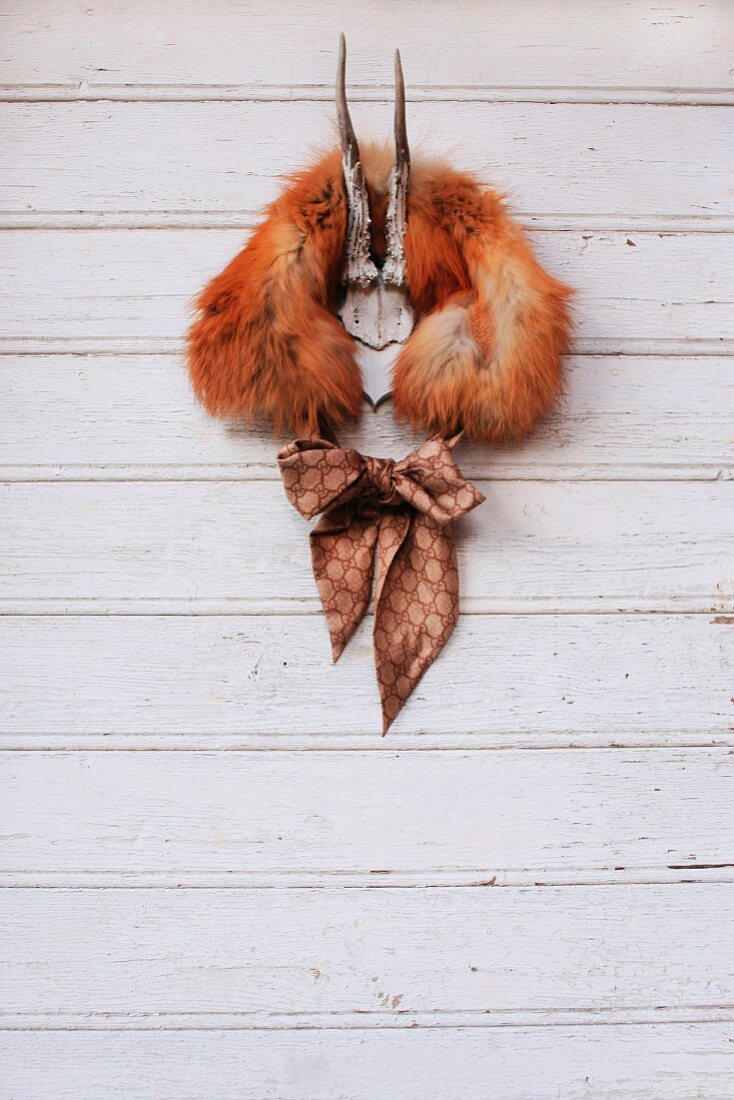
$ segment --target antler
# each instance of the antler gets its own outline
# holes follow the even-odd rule
[[[339,52],[336,85],[336,107],[338,124],[343,155],[351,170],[358,166],[360,158],[359,147],[352,123],[347,103],[345,82],[346,76],[346,46],[345,37],[341,32],[339,40]]]
[[[405,282],[405,258],[403,244],[407,221],[407,202],[410,173],[410,153],[407,135],[404,80],[399,50],[395,50],[395,113],[394,124],[395,146],[395,158],[390,197],[386,220],[387,256],[383,269],[383,280],[397,286],[403,286]]]
[[[348,206],[348,219],[346,239],[346,263],[343,281],[347,284],[355,284],[366,287],[378,277],[378,272],[370,257],[370,219],[368,194],[360,159],[359,147],[347,105],[345,82],[346,66],[346,44],[343,32],[340,36],[336,86],[336,108],[343,158],[343,167]]]
[[[410,153],[407,134],[405,96],[405,89],[400,54],[399,50],[395,50],[395,105],[394,128],[396,154],[395,159],[396,172],[405,165],[409,172],[410,165]]]
[[[395,105],[395,159],[386,218],[386,259],[379,272],[370,255],[370,219],[368,194],[357,141],[348,111],[345,88],[346,46],[341,34],[336,89],[336,103],[343,158],[343,167],[348,209],[344,282],[347,286],[338,312],[345,330],[372,353],[361,357],[366,396],[375,409],[391,390],[390,367],[395,354],[389,346],[404,343],[414,326],[414,317],[407,297],[403,241],[406,224],[410,161],[405,118],[405,93],[399,53],[395,55],[396,96]]]

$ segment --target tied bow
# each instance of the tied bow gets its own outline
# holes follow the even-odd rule
[[[368,609],[374,572],[376,576],[374,634],[376,672],[382,703],[384,735],[420,679],[446,643],[458,618],[458,570],[450,523],[483,502],[484,496],[462,477],[446,440],[435,436],[399,462],[374,458],[320,438],[294,440],[279,453],[278,460],[288,499],[306,520],[322,514],[310,535],[313,570],[328,624],[334,661],[338,659]]]

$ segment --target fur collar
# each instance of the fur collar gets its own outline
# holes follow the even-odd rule
[[[568,304],[571,291],[546,273],[537,262],[520,227],[510,218],[500,196],[447,165],[413,159],[405,247],[408,295],[416,317],[415,329],[399,353],[394,370],[393,398],[396,415],[424,431],[449,435],[462,428],[468,437],[492,443],[526,434],[555,401],[561,389],[560,355],[567,349],[570,327]],[[197,315],[188,336],[188,358],[193,387],[210,414],[270,418],[276,429],[305,434],[338,427],[361,413],[362,389],[354,343],[335,315],[340,301],[347,213],[341,154],[336,149],[292,177],[242,251],[207,286],[196,301]],[[386,147],[364,146],[361,157],[369,194],[373,254],[384,256],[384,229],[393,155]]]

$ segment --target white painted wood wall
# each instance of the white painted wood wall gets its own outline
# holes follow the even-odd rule
[[[0,1094],[13,1100],[129,1098],[356,1100],[589,1097],[730,1098],[734,1093],[732,526],[734,207],[734,8],[724,0],[175,0],[8,0],[3,6],[0,378],[2,399],[0,933]],[[578,329],[565,406],[527,445],[494,453],[466,446],[459,459],[489,498],[461,529],[465,613],[453,640],[383,742],[367,626],[333,669],[308,563],[306,528],[283,499],[270,438],[208,421],[194,405],[179,352],[191,294],[235,252],[283,175],[329,135],[337,31],[350,41],[351,101],[359,131],[390,131],[392,47],[401,46],[408,83],[410,135],[507,189],[550,269],[579,288]],[[403,455],[411,442],[385,409],[350,436],[370,451]]]

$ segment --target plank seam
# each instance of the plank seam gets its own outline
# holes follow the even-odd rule
[[[722,749],[729,751],[734,749],[734,733],[715,735],[707,732],[696,737],[695,732],[686,730],[639,738],[622,734],[611,735],[605,740],[597,734],[561,732],[532,741],[514,729],[493,736],[457,734],[439,735],[392,733],[388,743],[373,734],[333,735],[316,733],[302,737],[284,734],[211,735],[186,732],[169,734],[88,732],[83,734],[56,734],[45,732],[28,732],[17,734],[0,734],[0,753],[67,754],[81,752],[165,752],[206,754],[227,752],[236,753],[381,753],[394,754],[437,752],[445,753],[526,752],[650,751],[661,752]]]
[[[285,600],[280,603],[274,598],[259,603],[238,597],[197,598],[137,597],[110,599],[103,597],[83,597],[7,598],[0,600],[0,618],[92,618],[223,618],[234,617],[257,618],[321,618],[322,610],[318,595]],[[462,600],[462,617],[606,617],[613,618],[637,616],[662,617],[713,617],[726,626],[734,612],[734,597],[722,598],[717,592],[700,598],[699,606],[681,601],[657,599],[649,601],[610,597],[574,603],[569,597],[559,604],[553,596],[535,601],[509,600],[490,601],[480,597],[467,597]]]
[[[0,211],[0,230],[9,231],[100,230],[195,230],[254,229],[265,215],[260,211],[211,211],[147,210],[69,211]],[[518,211],[518,220],[530,231],[552,233],[602,232],[676,235],[703,234],[734,234],[734,217],[716,214],[695,216],[677,215],[651,217],[617,214],[551,214]]]
[[[674,864],[663,867],[573,869],[480,869],[461,871],[434,869],[423,871],[379,870],[354,872],[338,870],[291,873],[274,871],[252,872],[221,871],[192,873],[116,871],[51,872],[46,871],[0,872],[0,890],[85,891],[133,890],[180,891],[263,890],[274,891],[393,890],[504,889],[515,890],[540,889],[611,888],[641,886],[729,885],[734,883],[734,862],[705,864]]]
[[[41,484],[181,484],[205,482],[209,484],[240,482],[251,484],[280,484],[280,479],[274,465],[234,463],[227,465],[208,465],[190,466],[181,464],[147,465],[100,463],[83,464],[0,464],[0,485]],[[464,472],[472,481],[545,484],[569,481],[589,483],[712,483],[731,480],[734,476],[734,466],[690,464],[656,463],[621,466],[610,465],[608,470],[579,463],[562,465],[546,464],[536,470],[529,461],[527,470],[511,466],[498,467],[490,473],[471,472],[474,468],[469,464],[463,463]]]
[[[271,85],[136,83],[91,83],[80,81],[60,84],[24,83],[0,85],[0,102],[12,103],[91,102],[99,101],[165,103],[228,102],[279,103],[333,103],[332,84]],[[672,87],[573,85],[454,85],[412,84],[406,93],[406,102],[483,103],[593,104],[598,105],[635,104],[645,106],[718,107],[734,105],[734,89],[727,87]],[[387,84],[349,85],[348,94],[351,103],[393,103],[393,86]]]
[[[291,1013],[199,1012],[160,1013],[95,1011],[72,1013],[66,1012],[0,1013],[0,1031],[129,1031],[320,1030],[350,1030],[420,1028],[437,1029],[494,1028],[651,1026],[685,1024],[734,1023],[734,1007],[728,1004],[719,1005],[643,1006],[622,1009],[590,1008],[564,1009],[437,1010],[425,1012],[364,1010],[352,1012]]]
[[[280,483],[280,478],[272,463],[177,463],[120,463],[99,461],[86,463],[0,463],[0,484],[8,484],[67,481],[72,482],[168,482],[172,480],[183,483],[205,480],[212,483],[245,480],[251,483]],[[529,461],[527,471],[516,470],[509,464],[472,474],[472,480],[492,483],[500,479],[510,482],[554,482],[566,480],[567,471],[582,472],[584,481],[599,482],[636,480],[635,472],[657,471],[660,475],[654,480],[705,480],[709,481],[726,480],[734,467],[719,463],[710,464],[658,462],[628,464],[550,463],[550,474],[547,462],[536,472]],[[280,446],[279,442],[260,439],[263,446]]]
[[[70,355],[77,356],[102,355],[112,357],[122,355],[173,355],[181,358],[184,349],[181,337],[135,338],[109,338],[41,337],[18,335],[0,337],[0,355]],[[677,357],[722,357],[734,355],[734,338],[688,338],[669,340],[663,338],[645,339],[619,337],[614,339],[586,338],[575,341],[572,351],[572,355],[609,358],[628,355],[638,357],[652,356],[660,358]]]

